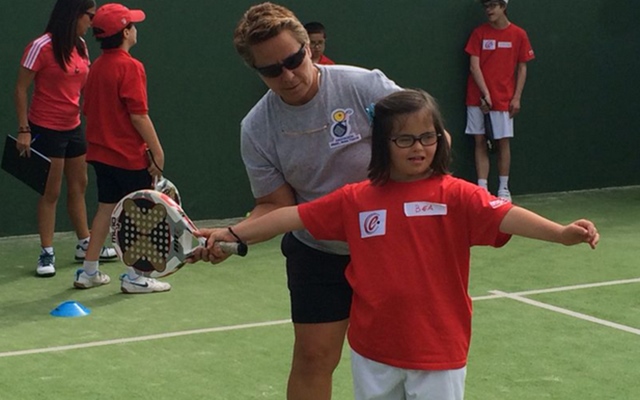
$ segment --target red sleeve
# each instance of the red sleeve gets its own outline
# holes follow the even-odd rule
[[[479,188],[473,191],[468,201],[467,216],[469,222],[469,240],[471,245],[487,245],[495,247],[500,247],[505,245],[510,240],[511,235],[500,232],[499,227],[507,212],[514,206],[509,202],[494,196],[483,189]]]
[[[522,30],[520,42],[520,46],[518,58],[518,63],[527,62],[535,58],[534,52],[531,46],[528,36],[524,30]]]
[[[119,96],[124,102],[129,114],[135,114],[139,115],[148,114],[147,86],[146,75],[143,65],[139,61],[128,65],[126,69],[121,83]]]
[[[48,51],[52,55],[51,46],[46,47],[46,44],[42,44],[42,40],[37,40],[32,42],[26,47],[21,60],[21,66],[32,71],[36,72],[41,70],[45,65],[46,57],[42,54]]]
[[[465,52],[471,56],[480,56],[481,52],[481,44],[482,40],[480,32],[480,28],[476,28],[472,33],[465,47]]]
[[[345,202],[345,194],[344,187],[308,203],[303,203],[298,206],[298,211],[301,219],[305,227],[312,235],[317,240],[333,240],[346,241],[345,224],[344,226],[345,219],[344,214],[347,209]]]

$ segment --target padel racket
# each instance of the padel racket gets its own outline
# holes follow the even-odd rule
[[[132,192],[118,202],[111,216],[111,233],[114,246],[123,263],[138,270],[148,277],[157,278],[173,274],[183,266],[186,259],[193,255],[194,251],[197,247],[206,245],[206,239],[194,237],[193,232],[197,229],[193,223],[178,204],[168,196],[157,191],[148,189]],[[224,252],[243,256],[247,254],[247,247],[245,243],[218,242]]]
[[[495,140],[493,128],[490,115],[490,111],[484,114],[485,137],[486,139],[487,148],[490,153],[494,153],[497,150]],[[489,105],[483,97],[481,100],[485,105]]]
[[[154,178],[154,188],[155,190],[164,194],[171,198],[174,202],[181,206],[182,205],[181,198],[180,194],[176,186],[171,181],[164,177]]]

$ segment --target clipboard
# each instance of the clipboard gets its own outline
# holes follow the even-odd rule
[[[33,189],[41,195],[44,195],[46,184],[48,177],[51,164],[51,160],[41,153],[31,148],[31,157],[21,157],[16,147],[17,139],[9,134],[6,139],[2,160],[1,168]]]

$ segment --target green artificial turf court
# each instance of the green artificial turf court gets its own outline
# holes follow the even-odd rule
[[[252,247],[247,258],[233,257],[221,265],[198,264],[187,266],[167,279],[174,287],[167,293],[144,295],[122,295],[117,277],[125,268],[118,262],[104,264],[102,268],[113,280],[108,286],[82,291],[72,288],[73,274],[78,265],[71,262],[76,239],[69,233],[56,234],[57,276],[47,279],[33,277],[39,246],[37,236],[0,238],[0,400],[47,399],[284,399],[293,339],[284,267],[278,239]],[[631,400],[640,398],[640,372],[637,367],[640,338],[640,186],[602,190],[515,197],[514,202],[563,223],[584,217],[594,220],[602,236],[600,245],[594,252],[585,245],[569,247],[514,237],[504,249],[473,248],[470,293],[474,298],[474,328],[465,393],[468,400],[599,399]],[[344,358],[334,376],[334,399],[352,399],[348,349],[345,345]],[[90,315],[78,318],[55,318],[48,313],[65,300],[76,300],[92,310]]]

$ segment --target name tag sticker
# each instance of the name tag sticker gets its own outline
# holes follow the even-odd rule
[[[512,43],[510,42],[498,42],[498,48],[512,48]]]
[[[447,205],[438,203],[426,202],[410,202],[404,204],[404,212],[407,217],[428,216],[447,215]]]

